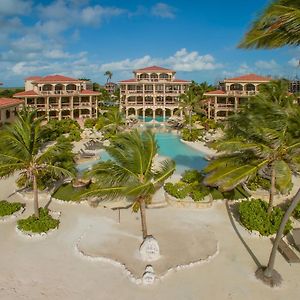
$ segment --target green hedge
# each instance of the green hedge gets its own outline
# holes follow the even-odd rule
[[[268,203],[260,199],[255,199],[251,200],[242,201],[239,205],[240,221],[245,227],[251,231],[255,230],[259,232],[262,236],[268,236],[276,233],[279,227],[285,212],[279,207],[274,207],[270,216],[267,213]],[[291,222],[290,219],[287,224],[285,230],[285,234],[292,229]]]
[[[223,199],[237,200],[249,197],[250,195],[240,186],[229,192],[221,192],[215,187],[210,187],[206,186],[202,183],[205,175],[197,170],[186,170],[183,174],[179,182],[175,183],[166,183],[164,187],[165,191],[172,196],[179,199],[183,199],[189,195],[194,201],[200,201],[210,194],[214,200]]]
[[[39,233],[46,232],[59,226],[59,220],[54,219],[50,214],[49,216],[49,210],[45,208],[39,208],[39,214],[40,214],[39,218],[37,218],[33,215],[32,215],[25,219],[19,220],[18,219],[17,225],[20,230],[28,232]]]
[[[0,217],[8,216],[13,214],[14,213],[18,211],[23,207],[25,206],[24,204],[17,202],[10,202],[3,200],[1,200],[0,203]]]

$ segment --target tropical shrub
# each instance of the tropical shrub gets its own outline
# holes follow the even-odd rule
[[[85,128],[92,128],[96,125],[97,121],[98,120],[93,118],[89,118],[85,120],[84,125]]]
[[[227,192],[223,192],[219,191],[217,187],[208,187],[203,184],[203,181],[205,174],[197,170],[186,170],[182,175],[180,181],[174,184],[172,183],[166,183],[164,187],[165,191],[169,194],[179,199],[182,199],[189,196],[195,201],[199,201],[203,200],[206,196],[210,195],[215,200],[224,199],[235,200],[247,198],[250,196],[240,185],[231,191]]]
[[[25,219],[20,220],[19,219],[17,223],[18,229],[19,229],[23,231],[36,233],[40,233],[49,231],[49,230],[57,228],[59,224],[59,220],[55,219],[49,214],[49,210],[45,208],[39,208],[39,218],[37,218],[33,215],[32,215]]]
[[[3,200],[1,200],[0,203],[0,217],[11,215],[16,212],[20,210],[21,208],[25,206],[24,204],[17,202],[10,202]]]
[[[201,134],[201,130],[199,129],[194,129],[190,130],[186,128],[184,128],[183,130],[182,128],[181,134],[181,138],[186,141],[197,141],[199,138]]]
[[[200,172],[196,170],[186,170],[182,175],[181,181],[185,182],[186,183],[192,183],[196,181],[199,182],[203,179]]]
[[[251,200],[242,201],[239,205],[240,221],[245,227],[251,231],[255,230],[259,232],[262,236],[268,236],[274,234],[278,231],[280,224],[284,214],[284,211],[278,207],[274,207],[270,215],[268,215],[267,211],[268,207],[268,203],[260,199],[255,199]],[[289,232],[292,228],[290,219],[285,228],[285,233]]]
[[[76,120],[66,119],[60,120],[52,119],[54,120],[50,120],[47,124],[42,127],[43,131],[42,135],[43,139],[45,142],[49,141],[53,141],[64,134],[69,134],[71,141],[78,140],[78,137],[80,141],[80,126]]]
[[[179,181],[180,182],[174,183],[176,184],[170,183],[171,182],[166,183],[164,187],[166,192],[172,196],[178,199],[183,199],[188,196],[191,191],[190,187],[189,185]]]
[[[98,118],[95,125],[95,129],[99,131],[100,130],[105,126],[105,118],[102,116]]]

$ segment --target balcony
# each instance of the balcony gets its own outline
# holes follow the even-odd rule
[[[258,94],[260,92],[256,91],[244,91],[236,90],[238,91],[231,90],[233,91],[227,91],[227,94],[231,96],[253,96]]]
[[[73,90],[57,90],[55,91],[40,91],[39,93],[42,95],[70,95],[79,94],[80,92],[81,91]]]

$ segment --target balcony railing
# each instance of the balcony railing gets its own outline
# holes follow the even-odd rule
[[[81,92],[77,90],[54,90],[52,91],[40,91],[40,94],[45,95],[63,95],[68,94],[66,95],[78,94]]]
[[[239,96],[252,96],[258,94],[258,91],[227,91],[228,95]]]

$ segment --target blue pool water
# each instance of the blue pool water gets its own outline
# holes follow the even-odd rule
[[[156,116],[155,121],[159,122],[163,122],[164,120],[163,121],[163,116]],[[147,116],[145,118],[145,122],[149,122],[153,120],[153,117]],[[143,117],[141,116],[137,117],[139,118],[139,120],[143,121]],[[170,118],[168,117],[166,117],[165,120],[166,121]]]
[[[206,166],[207,162],[204,157],[205,155],[180,141],[180,138],[177,134],[169,132],[157,132],[156,137],[159,147],[159,155],[169,157],[176,162],[176,173],[179,174],[188,169],[195,169],[202,170]],[[90,162],[83,163],[77,166],[79,171],[85,170],[97,162],[97,160]],[[100,160],[107,160],[111,157],[104,151],[100,152]]]

